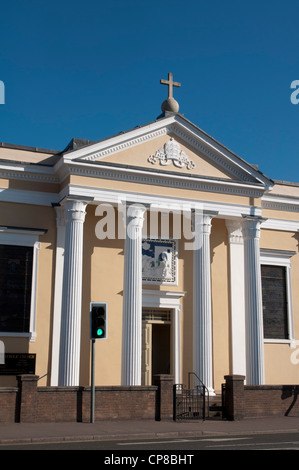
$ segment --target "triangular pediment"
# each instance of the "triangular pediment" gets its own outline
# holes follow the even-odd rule
[[[271,187],[271,181],[255,168],[213,139],[181,115],[171,115],[157,120],[147,125],[138,127],[132,130],[92,144],[64,155],[65,162],[103,167],[110,167],[116,169],[120,172],[124,170],[143,170],[147,173],[157,173],[176,177],[181,174],[185,177],[198,178],[257,184],[267,188]]]

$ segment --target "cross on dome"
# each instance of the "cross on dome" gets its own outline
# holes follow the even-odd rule
[[[181,83],[173,81],[173,73],[168,73],[168,80],[162,79],[160,81],[161,85],[162,84],[168,85],[168,98],[173,98],[173,87],[181,87]]]
[[[168,87],[168,98],[162,104],[161,108],[163,112],[167,111],[177,113],[179,109],[179,105],[177,101],[173,98],[173,87],[180,87],[181,83],[173,81],[173,73],[168,73],[168,80],[162,79],[160,80],[160,84],[167,85]]]

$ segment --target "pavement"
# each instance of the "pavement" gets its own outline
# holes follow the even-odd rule
[[[298,432],[299,441],[299,417],[284,416],[280,417],[254,418],[237,421],[227,421],[220,418],[201,421],[177,422],[170,420],[161,421],[147,420],[121,420],[99,421],[92,423],[67,422],[55,423],[0,423],[0,444],[27,443],[96,440],[106,441],[113,440],[173,438],[185,438],[224,435],[231,435],[265,433]]]

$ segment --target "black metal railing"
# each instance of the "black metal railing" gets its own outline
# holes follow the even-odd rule
[[[188,389],[182,384],[178,384],[174,385],[174,420],[197,420],[199,419],[206,420],[206,408],[209,414],[209,392],[207,388],[198,377],[195,373],[191,372],[188,375]],[[193,386],[191,389],[191,376],[193,376]]]

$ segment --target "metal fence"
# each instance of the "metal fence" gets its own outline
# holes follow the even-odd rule
[[[188,389],[187,390],[183,384],[175,384],[174,387],[174,420],[197,420],[202,419],[203,421],[206,417],[206,397],[205,388],[201,386],[197,386],[196,388]]]

